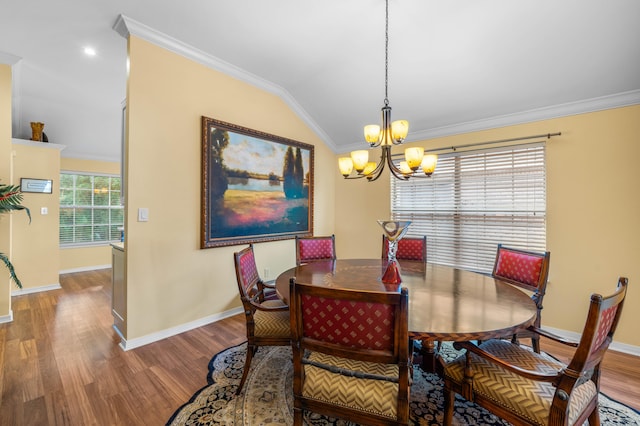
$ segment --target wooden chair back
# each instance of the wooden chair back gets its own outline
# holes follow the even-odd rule
[[[296,248],[296,264],[299,265],[303,263],[307,263],[317,261],[336,260],[335,241],[335,234],[330,236],[304,237],[296,236],[295,240]]]
[[[426,236],[421,237],[405,237],[398,241],[397,251],[396,252],[396,259],[401,260],[412,260],[426,262],[427,258],[427,247]],[[387,236],[383,234],[382,237],[382,259],[388,259],[388,252],[389,242]]]
[[[587,318],[578,347],[562,379],[574,384],[577,378],[586,377],[586,373],[592,370],[597,373],[590,379],[599,382],[599,367],[609,346],[613,342],[613,337],[618,325],[627,291],[628,279],[622,276],[618,281],[617,289],[613,294],[605,297],[595,293],[591,297]],[[575,373],[580,373],[580,375],[572,377]],[[566,386],[567,391],[570,391],[570,387]],[[561,382],[559,388],[563,387]]]
[[[408,289],[402,288],[400,292],[375,292],[328,288],[299,283],[293,277],[290,282],[290,299],[294,376],[294,424],[301,424],[304,409],[365,424],[407,424],[409,415],[410,361],[408,330]]]
[[[543,297],[545,292],[549,269],[550,252],[536,252],[506,247],[501,244],[498,244],[492,276],[538,294],[539,299]]]
[[[492,275],[494,277],[532,292],[532,299],[536,303],[537,311],[537,315],[534,324],[537,328],[541,326],[541,312],[543,308],[543,300],[546,290],[549,269],[550,257],[550,251],[540,252],[530,251],[507,247],[498,244]],[[526,331],[510,336],[515,344],[522,338],[530,338],[532,342],[532,346],[535,352],[540,353],[539,336]]]
[[[238,287],[240,295],[243,305],[246,304],[245,309],[250,308],[252,301],[260,302],[264,300],[264,294],[262,294],[262,286],[263,282],[258,273],[254,252],[252,243],[248,246],[238,252],[234,253],[234,262]]]
[[[538,309],[538,319],[535,325],[539,326],[540,311],[543,309],[542,302],[545,294],[548,277],[550,258],[550,251],[536,252],[506,247],[501,244],[498,244],[492,276],[529,291],[533,292],[532,297]]]
[[[267,287],[258,274],[253,248],[251,244],[246,248],[234,253],[234,262],[240,298],[243,306],[246,323],[247,341],[247,355],[242,377],[236,393],[240,393],[246,380],[252,359],[259,346],[289,346],[291,341],[290,334],[289,307],[275,297],[269,297],[264,293]]]
[[[532,326],[530,330],[563,344],[576,348],[570,362],[566,364],[543,354],[539,354],[502,340],[491,340],[476,346],[469,342],[456,343],[459,347],[467,349],[466,354],[447,364],[444,369],[445,387],[445,426],[452,423],[455,392],[514,424],[582,425],[587,419],[591,425],[599,424],[598,401],[601,362],[612,340],[620,319],[628,285],[628,278],[620,277],[615,293],[605,297],[595,293],[591,297],[587,317],[579,343],[571,342],[561,337]]]

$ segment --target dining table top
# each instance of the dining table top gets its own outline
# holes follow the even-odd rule
[[[318,261],[300,265],[282,272],[276,279],[276,290],[281,299],[288,303],[290,278],[295,277],[296,281],[319,286],[374,291],[399,291],[401,287],[407,287],[409,294],[409,333],[412,338],[430,341],[442,340],[453,341],[485,340],[512,334],[533,324],[537,314],[536,305],[526,293],[510,284],[484,274],[431,263],[398,260],[402,281],[399,285],[388,285],[380,281],[388,261],[381,259],[340,259],[332,261]]]

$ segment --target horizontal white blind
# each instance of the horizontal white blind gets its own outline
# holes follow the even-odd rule
[[[430,262],[483,272],[491,272],[495,258],[497,244],[538,251],[546,251],[546,192],[545,147],[543,142],[488,150],[444,154],[439,157],[437,167],[431,178],[403,180],[391,179],[391,210],[393,220],[412,220],[407,236],[427,236],[427,258]]]
[[[61,172],[60,179],[60,213],[59,242],[61,246],[66,246],[103,243],[120,240],[121,232],[124,222],[124,211],[121,201],[121,180],[119,176],[96,174],[80,174],[69,172]]]

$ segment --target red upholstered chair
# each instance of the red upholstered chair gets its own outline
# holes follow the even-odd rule
[[[359,424],[394,425],[407,425],[409,416],[410,370],[411,363],[408,334],[408,291],[405,287],[399,292],[373,292],[328,288],[297,283],[293,277],[290,282],[290,299],[294,378],[294,425],[303,425],[303,410],[349,420]]]
[[[511,342],[498,339],[489,340],[477,346],[470,342],[456,343],[456,347],[467,349],[465,353],[444,367],[444,393],[445,409],[444,424],[451,426],[456,392],[515,425],[581,425],[588,419],[590,425],[599,425],[598,399],[601,362],[611,342],[622,312],[628,282],[627,278],[620,278],[615,292],[606,298],[596,294],[592,295],[586,321],[579,344],[567,340],[532,326],[530,330],[542,336],[576,348],[570,363],[565,364],[545,354],[538,354]]]
[[[296,236],[295,240],[296,246],[296,264],[299,265],[303,263],[307,263],[317,261],[336,260],[335,241],[335,235],[330,236],[308,237],[302,237]]]
[[[426,262],[427,258],[427,249],[426,236],[421,237],[406,237],[399,240],[396,253],[396,259],[401,260],[412,260]],[[386,235],[382,235],[382,259],[388,259],[388,248],[389,242]]]
[[[234,261],[238,287],[245,314],[247,335],[247,353],[242,377],[236,394],[241,392],[249,370],[251,361],[259,346],[287,346],[291,344],[289,313],[289,307],[279,300],[270,300],[265,297],[265,285],[258,275],[252,244],[248,247],[234,254]]]
[[[546,251],[541,253],[505,247],[499,243],[497,250],[492,276],[524,289],[532,292],[532,299],[536,304],[538,313],[534,325],[539,328],[541,325],[541,311],[543,308],[542,302],[545,294],[548,276],[550,257],[550,252]],[[538,334],[525,331],[512,336],[512,341],[516,343],[523,338],[531,338],[533,348],[535,352],[540,353],[539,338]]]

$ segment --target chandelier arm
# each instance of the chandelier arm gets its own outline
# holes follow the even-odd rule
[[[407,180],[413,175],[406,175],[403,173],[401,171],[394,163],[392,159],[392,157],[389,146],[384,147],[388,152],[387,158],[387,162],[389,166],[390,172],[397,178],[403,180]]]
[[[344,179],[360,179],[366,176],[362,174],[355,174],[357,175],[352,175],[344,176],[343,174]]]
[[[367,178],[369,182],[377,180],[381,175],[385,167],[385,163],[388,162],[388,154],[384,147],[383,146],[382,151],[382,152],[379,163],[376,166],[376,167],[370,174],[366,175]]]
[[[372,182],[376,180],[382,175],[382,171],[384,170],[384,162],[381,162],[379,166],[381,166],[379,171],[376,173],[375,174],[373,173],[366,176],[368,180],[368,182]]]

